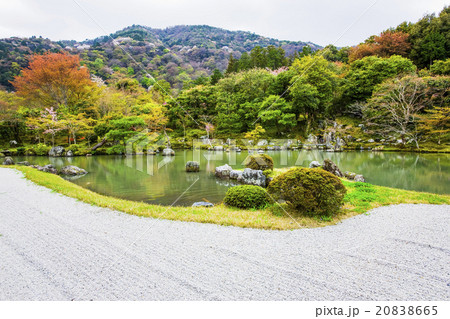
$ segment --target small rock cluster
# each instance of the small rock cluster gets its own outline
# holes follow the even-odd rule
[[[236,180],[242,184],[253,185],[264,187],[266,186],[266,176],[264,175],[262,170],[256,170],[248,168],[245,168],[243,171],[233,170],[233,168],[227,164],[217,167],[215,171],[215,176],[223,179],[227,178],[231,179]]]
[[[350,172],[347,171],[343,173],[335,163],[328,159],[325,159],[323,164],[321,164],[317,161],[312,161],[309,165],[310,168],[314,168],[321,167],[325,170],[339,177],[344,177],[350,180],[352,180],[356,182],[365,182],[365,179],[363,175]]]

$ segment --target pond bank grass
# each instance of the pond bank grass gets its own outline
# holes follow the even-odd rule
[[[282,209],[279,205],[275,204],[264,209],[254,210],[244,210],[228,207],[222,204],[210,208],[192,207],[163,206],[131,201],[108,196],[101,195],[65,180],[59,176],[39,171],[30,167],[18,166],[0,166],[4,167],[13,168],[23,173],[26,178],[35,183],[67,196],[92,205],[111,209],[138,216],[191,222],[210,223],[228,226],[234,226],[248,228],[279,230],[290,230],[302,227],[308,228],[319,227],[336,224],[342,220],[368,211],[374,208],[387,205],[404,203],[417,204],[421,203],[430,204],[450,204],[450,196],[402,190],[361,183],[343,181],[348,191],[343,209],[340,214],[332,218],[314,218],[302,216],[293,212],[284,204]],[[277,174],[283,170],[275,170],[273,173]],[[284,210],[288,212],[295,220],[288,216]]]

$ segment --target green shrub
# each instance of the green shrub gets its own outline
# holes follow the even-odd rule
[[[284,200],[297,211],[306,215],[323,216],[329,216],[339,211],[346,193],[346,189],[338,177],[320,168],[294,168],[274,178],[268,187],[268,192],[273,196],[275,200]]]
[[[12,148],[10,149],[9,150],[9,151],[12,157],[13,156],[17,156],[18,154],[18,150],[16,148]]]
[[[246,168],[250,168],[256,170],[263,170],[261,171],[269,170],[273,170],[273,159],[269,156],[265,154],[253,154],[255,155],[250,155],[245,159],[244,164]]]
[[[235,186],[228,189],[224,199],[224,203],[229,206],[246,209],[253,208],[261,208],[265,206],[270,202],[270,198],[266,192],[262,187],[251,185],[241,185],[239,186]]]
[[[17,150],[17,155],[25,155],[26,149],[25,147],[18,147]]]
[[[74,155],[79,156],[83,156],[89,153],[90,153],[90,149],[88,149],[85,145],[79,144],[72,144],[65,150],[69,151],[69,150],[73,152]]]
[[[48,146],[42,143],[38,143],[40,144],[33,145],[29,147],[26,148],[25,153],[27,155],[47,156],[51,148],[51,146]]]
[[[121,155],[125,153],[125,147],[119,144],[108,148],[106,151],[107,154],[110,155]]]

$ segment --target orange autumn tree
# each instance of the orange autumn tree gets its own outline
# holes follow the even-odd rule
[[[95,84],[91,81],[88,69],[80,66],[80,60],[78,56],[71,55],[63,53],[47,53],[42,55],[33,55],[30,59],[28,67],[23,69],[20,75],[15,77],[12,83],[16,90],[18,95],[26,99],[30,106],[42,108],[51,107],[58,111],[62,111],[74,114],[78,113],[80,107],[91,104],[95,96]]]
[[[408,41],[409,34],[400,31],[398,32],[386,31],[377,36],[371,37],[370,40],[371,42],[361,44],[357,46],[350,49],[349,56],[349,62],[354,62],[352,61],[358,60],[366,56],[376,55],[380,57],[389,57],[393,55],[398,55],[406,57],[408,55],[411,45]]]

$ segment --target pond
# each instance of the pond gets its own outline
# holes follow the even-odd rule
[[[87,170],[89,174],[71,181],[76,184],[101,194],[137,201],[166,205],[187,206],[197,201],[207,200],[214,203],[222,201],[226,191],[232,184],[228,181],[216,179],[213,174],[216,167],[227,163],[234,168],[243,168],[242,163],[249,152],[235,153],[183,150],[177,150],[175,157],[151,156],[140,155],[128,157],[114,156],[75,157],[71,158],[19,157],[15,160],[26,160],[33,164],[44,165],[50,163],[59,168],[66,165],[75,165]],[[388,152],[351,152],[333,153],[316,150],[310,151],[303,150],[299,151],[266,151],[273,158],[275,167],[279,168],[297,165],[307,167],[312,160],[322,161],[328,157],[340,167],[342,171],[350,171],[363,174],[369,183],[397,188],[443,194],[450,194],[450,154],[423,154]],[[191,160],[200,161],[200,173],[188,173],[184,171],[185,163]]]

